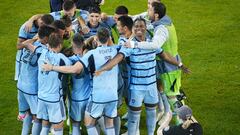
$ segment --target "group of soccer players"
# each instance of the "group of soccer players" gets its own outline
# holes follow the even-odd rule
[[[122,99],[125,99],[125,103],[128,109],[127,116],[128,121],[127,124],[128,131],[124,134],[133,135],[140,134],[139,130],[140,116],[143,102],[146,109],[146,125],[148,135],[154,135],[157,121],[159,125],[159,129],[165,129],[173,119],[176,125],[181,123],[174,113],[174,109],[182,105],[180,89],[181,85],[181,71],[190,72],[182,63],[178,51],[176,31],[170,17],[166,15],[166,6],[158,0],[148,0],[148,7],[147,12],[132,16],[128,15],[128,9],[124,6],[117,6],[114,16],[109,16],[105,13],[102,13],[100,7],[91,7],[88,11],[77,9],[73,1],[69,0],[65,0],[63,4],[63,10],[46,14],[39,14],[32,17],[20,27],[17,48],[15,81],[17,79],[18,99],[19,112],[18,119],[23,121],[22,131],[22,135],[27,135],[31,131],[31,135],[48,135],[51,127],[55,135],[62,135],[64,122],[67,116],[70,123],[71,134],[76,135],[81,134],[80,126],[82,121],[85,126],[89,135],[97,135],[101,132],[108,135],[119,135],[121,127],[121,119],[118,111],[123,105]],[[114,39],[112,32],[117,33]]]

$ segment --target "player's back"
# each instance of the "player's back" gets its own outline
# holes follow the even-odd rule
[[[114,66],[111,70],[103,72],[100,76],[94,76],[93,79],[93,84],[92,97],[94,102],[108,102],[118,100],[117,92],[118,86],[118,66]],[[95,49],[90,51],[86,54],[83,57],[83,63],[91,68],[91,66],[96,70],[100,69],[100,68],[117,54],[117,49],[116,51],[115,47],[104,46],[100,46]]]
[[[62,96],[62,82],[61,84],[63,74],[55,71],[50,71],[48,72],[42,71],[41,66],[42,65],[45,63],[49,63],[55,66],[60,66],[69,65],[70,62],[69,61],[67,57],[60,53],[56,53],[52,51],[48,50],[43,50],[42,54],[39,59],[38,62],[39,66],[38,79],[39,86],[38,89],[38,97],[41,101],[42,100],[50,102],[58,102]]]

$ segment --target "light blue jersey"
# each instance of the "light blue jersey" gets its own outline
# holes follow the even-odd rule
[[[129,84],[128,78],[130,77],[130,66],[128,65],[129,61],[129,58],[126,58],[125,61],[121,62],[121,68],[120,66],[121,70],[122,76],[125,81],[125,84],[126,82],[128,86]],[[122,45],[123,47],[125,43],[128,39],[126,37],[122,36],[121,35],[118,41],[118,45],[122,47]]]
[[[87,25],[90,30],[89,32],[83,35],[85,39],[90,38],[88,37],[95,36],[97,34],[97,30],[100,28],[104,28],[103,27],[108,29],[111,34],[111,28],[107,25],[103,23],[97,23],[99,24],[95,27],[91,27],[90,23],[88,22],[87,21]]]
[[[42,71],[41,67],[44,63],[48,63],[53,65],[55,66],[59,66],[70,65],[70,63],[69,59],[62,54],[60,53],[56,53],[52,51],[48,50],[43,50],[41,55],[38,61],[39,66],[38,79],[38,98],[41,100],[48,102],[59,102],[62,96],[62,78],[63,74],[55,71],[51,71],[47,72]]]
[[[88,19],[88,13],[89,15],[88,11],[76,9],[75,14],[74,16],[70,18],[72,21],[72,28],[74,32],[74,33],[79,32],[79,28],[80,26],[79,22],[77,18],[81,16],[84,21],[85,19],[85,23]],[[50,13],[50,15],[52,15],[55,21],[56,20],[60,20],[64,15],[63,9],[62,11],[59,11]]]
[[[147,90],[151,88],[156,88],[156,70],[155,72],[156,63],[155,56],[156,58],[156,53],[159,53],[163,51],[161,50],[157,50],[159,51],[153,50],[146,50],[137,48],[131,49],[133,48],[128,48],[122,47],[119,53],[122,53],[125,57],[129,57],[130,59],[130,66],[131,70],[130,77],[130,89],[137,90]],[[135,38],[132,40],[138,42],[136,38]]]
[[[87,68],[84,68],[82,72],[79,74],[73,74],[72,77],[73,84],[72,85],[72,93],[71,100],[76,101],[74,102],[79,102],[84,101],[89,99],[91,93],[90,78],[90,74]],[[73,65],[82,58],[78,55],[74,55],[70,57],[69,58]]]
[[[42,44],[38,41],[34,42],[33,45],[37,47],[33,53],[28,50],[24,48],[23,51],[21,59],[21,67],[20,74],[17,85],[18,90],[22,91],[23,93],[33,95],[37,95],[38,87],[38,81],[37,76],[38,78],[38,65],[37,61],[41,54],[41,52],[44,48],[48,48],[46,46]]]
[[[104,103],[108,102],[117,101],[118,99],[118,95],[117,91],[118,87],[118,66],[114,66],[111,70],[103,72],[100,76],[94,76],[93,79],[93,85],[92,96],[92,101],[96,103]],[[93,50],[91,50],[84,55],[80,62],[86,67],[90,68],[90,69],[93,74],[95,70],[99,70],[103,65],[111,59],[117,54],[117,50],[113,47],[105,46],[100,46]]]
[[[76,9],[75,14],[72,18],[71,16],[71,20],[73,21],[79,17],[81,16],[83,20],[87,20],[88,18],[88,13],[89,15],[88,11]],[[62,9],[61,11],[53,12],[49,14],[52,15],[54,19],[55,20],[59,20],[64,16],[64,12]]]
[[[20,27],[19,31],[18,38],[28,40],[28,39],[32,39],[37,33],[38,31],[38,29],[34,24],[31,30],[29,31],[31,32],[26,32],[24,28],[25,28],[25,23]],[[15,80],[19,80],[18,79],[20,73],[20,69],[21,65],[20,62],[22,54],[22,49],[20,50],[18,50],[16,56],[15,75]]]

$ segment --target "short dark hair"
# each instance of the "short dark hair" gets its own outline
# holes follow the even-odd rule
[[[62,22],[64,23],[65,27],[70,27],[72,24],[72,22],[70,17],[66,15],[64,15],[61,19]]]
[[[159,15],[159,19],[160,19],[166,15],[166,7],[163,3],[159,2],[154,2],[153,1],[152,6],[154,13],[158,14]]]
[[[44,14],[41,18],[41,20],[42,20],[44,24],[49,25],[53,23],[54,19],[52,15],[48,14]]]
[[[137,21],[141,21],[144,22],[144,23],[146,27],[146,20],[141,17],[136,18],[134,21],[134,25]]]
[[[62,45],[63,41],[62,37],[58,34],[56,33],[52,33],[49,37],[49,41],[48,41],[50,48],[57,48],[61,43]]]
[[[116,15],[117,14],[122,14],[120,15],[124,14],[128,14],[128,10],[127,7],[126,7],[122,5],[120,6],[118,6],[115,10]]]
[[[53,23],[53,27],[55,27],[57,29],[65,30],[66,27],[64,23],[62,22],[64,21],[59,20],[55,20]]]
[[[72,40],[73,42],[77,47],[78,48],[80,48],[84,46],[84,38],[80,33],[76,33],[76,35],[75,33]]]
[[[103,27],[102,27],[98,29],[97,34],[97,35],[99,42],[103,44],[107,42],[110,37],[110,33],[108,29]]]
[[[56,29],[50,26],[45,25],[41,26],[38,30],[38,35],[40,39],[43,39],[45,37],[49,37],[51,33],[53,33],[55,30]]]
[[[122,16],[118,18],[118,22],[119,20],[121,24],[124,28],[125,25],[131,32],[133,25],[133,21],[131,17],[127,16]]]
[[[96,13],[101,14],[101,10],[100,7],[96,6],[93,6],[89,8],[89,13],[91,14],[92,13]]]
[[[65,0],[63,4],[63,9],[67,11],[71,10],[74,6],[75,8],[75,3],[71,0]]]

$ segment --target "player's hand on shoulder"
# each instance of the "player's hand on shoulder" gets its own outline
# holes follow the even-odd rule
[[[101,20],[103,21],[107,21],[108,17],[106,13],[102,12],[104,13],[101,13]]]
[[[99,70],[97,70],[94,72],[94,76],[98,76],[102,74],[103,71]]]
[[[27,32],[30,32],[31,28],[32,30],[33,23],[31,21],[27,21],[25,24],[24,30]]]
[[[85,25],[84,25],[81,30],[82,33],[85,34],[89,33],[90,31],[89,27]]]
[[[53,65],[46,63],[44,63],[41,67],[42,71],[49,71],[53,70]]]

